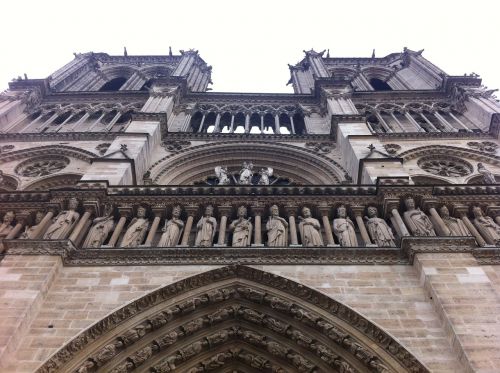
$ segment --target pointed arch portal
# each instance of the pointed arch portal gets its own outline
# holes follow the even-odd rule
[[[156,373],[177,372],[273,372],[277,373],[300,372],[429,372],[426,368],[391,336],[349,307],[314,290],[291,280],[246,266],[230,266],[216,269],[187,278],[154,291],[112,313],[83,332],[62,348],[38,369],[38,373],[59,372],[152,372]]]

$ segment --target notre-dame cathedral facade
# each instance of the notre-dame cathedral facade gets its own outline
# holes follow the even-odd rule
[[[289,66],[293,94],[210,92],[212,69],[194,49],[161,56],[111,56],[105,53],[76,54],[73,60],[45,79],[15,78],[0,96],[0,315],[0,372],[114,372],[250,372],[357,372],[500,372],[500,188],[500,104],[476,74],[451,77],[417,52],[407,49],[383,57],[339,58],[310,49],[299,63]]]

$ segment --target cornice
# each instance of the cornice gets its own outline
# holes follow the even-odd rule
[[[373,136],[383,139],[392,139],[411,140],[413,139],[417,140],[436,139],[484,139],[495,140],[489,133],[477,132],[403,132],[401,133],[373,133]]]
[[[58,141],[62,140],[73,141],[111,141],[118,137],[129,137],[146,136],[146,133],[124,132],[66,132],[52,133],[10,133],[0,134],[0,140],[4,140],[20,142],[41,141]]]
[[[314,134],[296,135],[286,134],[282,135],[278,134],[253,134],[221,133],[198,133],[176,132],[170,132],[164,136],[163,141],[178,140],[190,140],[192,141],[201,140],[218,141],[216,140],[225,141],[232,140],[236,141],[249,140],[256,141],[263,140],[261,141],[275,140],[285,142],[299,142],[316,140],[321,141],[330,141],[330,134]]]

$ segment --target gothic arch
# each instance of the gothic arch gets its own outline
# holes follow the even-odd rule
[[[76,185],[83,175],[82,174],[67,173],[61,174],[51,175],[43,178],[39,178],[35,181],[23,187],[23,190],[32,191],[45,191],[53,189],[68,188],[72,188]]]
[[[17,190],[19,183],[17,178],[13,176],[4,174],[2,173],[0,176],[0,192],[5,192]]]
[[[411,149],[400,153],[399,156],[405,160],[403,161],[409,161],[423,156],[440,155],[445,157],[452,156],[474,160],[478,162],[482,162],[493,165],[500,166],[500,157],[471,149],[462,148],[454,146],[436,145],[429,145]]]
[[[154,182],[161,185],[179,185],[192,184],[214,174],[214,167],[222,165],[227,166],[231,170],[238,170],[244,161],[252,161],[255,167],[254,169],[257,173],[261,167],[273,167],[277,175],[289,179],[294,183],[303,185],[314,184],[324,185],[333,184],[338,184],[344,179],[345,171],[340,165],[328,157],[313,153],[303,148],[291,145],[254,141],[246,141],[245,143],[233,142],[228,142],[202,145],[185,149],[175,154],[166,157],[154,164],[150,169]]]
[[[63,145],[45,145],[42,146],[8,152],[4,154],[0,154],[0,164],[26,158],[50,155],[64,155],[73,158],[80,159],[90,164],[92,158],[98,157],[98,155],[92,152],[71,146]]]
[[[61,372],[126,372],[135,371],[160,373],[173,372],[225,372],[230,367],[247,372],[386,372],[428,372],[427,368],[385,331],[345,305],[317,291],[285,278],[246,266],[231,266],[216,269],[187,278],[149,293],[107,316],[81,333],[57,352],[37,370],[38,373]]]

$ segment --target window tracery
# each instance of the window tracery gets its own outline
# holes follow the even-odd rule
[[[70,159],[66,157],[60,156],[46,156],[39,158],[31,158],[21,163],[17,166],[15,170],[16,174],[26,177],[39,177],[48,175],[56,173],[64,169],[70,163]]]
[[[435,175],[450,177],[461,177],[466,176],[472,173],[473,169],[472,165],[467,162],[457,158],[453,157],[440,158],[432,157],[422,157],[417,163],[419,167],[425,171]]]

